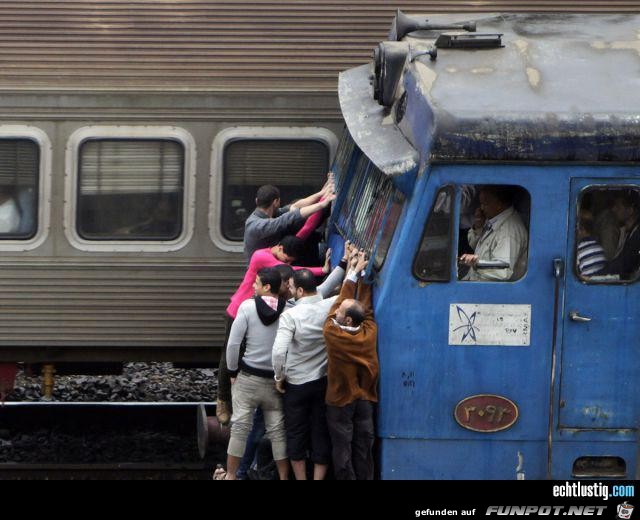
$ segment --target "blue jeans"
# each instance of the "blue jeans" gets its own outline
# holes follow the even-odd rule
[[[244,455],[241,460],[239,467],[236,474],[237,478],[242,479],[247,479],[247,472],[254,462],[259,444],[266,431],[265,428],[264,416],[261,408],[257,408],[254,414],[253,421],[253,427],[247,439],[246,447]]]

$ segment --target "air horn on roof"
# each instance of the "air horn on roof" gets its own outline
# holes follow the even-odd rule
[[[444,25],[428,23],[427,18],[423,21],[404,14],[400,9],[397,9],[395,21],[395,40],[400,41],[407,34],[415,31],[422,30],[464,30],[470,32],[476,32],[476,25],[474,22],[470,22],[455,24],[444,24]]]

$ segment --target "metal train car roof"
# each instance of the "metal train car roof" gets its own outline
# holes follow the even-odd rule
[[[500,34],[503,47],[479,49],[438,48],[435,61],[425,54],[440,33],[461,34],[455,31],[416,31],[391,45],[404,46],[407,57],[392,105],[382,106],[372,98],[372,83],[377,81],[370,64],[341,73],[339,85],[340,102],[344,117],[355,141],[380,169],[390,175],[402,174],[427,161],[537,161],[624,162],[640,160],[640,15],[565,14],[445,15],[429,17],[429,22],[444,23],[476,21],[478,34]]]
[[[0,4],[0,89],[84,91],[124,90],[287,91],[335,92],[338,72],[363,62],[373,46],[386,34],[389,22],[397,6],[412,12],[581,11],[595,12],[624,11],[631,12],[640,10],[639,0],[449,0],[445,2],[438,0],[228,0],[219,2],[195,0],[4,0]]]

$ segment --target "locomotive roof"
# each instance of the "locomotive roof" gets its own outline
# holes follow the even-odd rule
[[[438,49],[437,59],[431,62],[428,55],[419,57],[405,67],[403,86],[408,95],[407,117],[398,124],[402,132],[422,154],[426,152],[431,160],[465,160],[636,161],[640,159],[640,15],[534,14],[511,14],[507,15],[463,15],[429,16],[429,23],[448,23],[474,20],[477,24],[477,34],[502,34],[503,48],[483,49]],[[342,110],[353,111],[356,105],[347,101],[347,93],[358,81],[361,89],[365,85],[355,77],[366,72],[362,69],[354,69],[341,78]],[[433,44],[436,34],[425,31],[417,31],[404,38],[414,54]],[[355,129],[361,137],[368,132],[379,133],[384,117],[396,113],[377,108],[377,117],[367,117],[368,130]],[[385,168],[388,173],[398,173],[408,156],[406,148],[402,155],[386,161]],[[353,114],[345,117],[351,129],[354,119]],[[421,133],[432,135],[427,141]],[[371,98],[371,86],[366,94]],[[383,131],[390,132],[387,124]]]
[[[502,113],[565,113],[569,114],[602,113],[625,113],[640,110],[640,15],[627,15],[544,14],[540,15],[501,15],[477,18],[477,33],[502,33],[504,48],[481,50],[438,49],[438,59],[434,62],[420,58],[437,76],[429,88],[431,98],[439,109],[462,115],[493,110]],[[460,17],[448,17],[453,22]],[[419,41],[408,36],[407,40]]]

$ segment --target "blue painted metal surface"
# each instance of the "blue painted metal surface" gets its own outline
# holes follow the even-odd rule
[[[566,226],[568,182],[550,168],[499,166],[435,166],[418,187],[408,212],[413,216],[401,223],[399,246],[393,249],[384,273],[380,276],[377,295],[376,314],[379,325],[379,353],[382,370],[379,432],[384,445],[398,438],[449,441],[438,449],[451,446],[451,452],[433,461],[436,465],[457,464],[466,458],[469,470],[435,467],[425,472],[419,469],[430,465],[424,461],[414,468],[414,478],[427,478],[439,471],[465,478],[514,478],[515,458],[509,457],[508,468],[495,464],[487,465],[481,442],[520,441],[515,446],[545,442],[548,416],[554,290],[552,272],[552,258],[564,255],[566,244]],[[525,278],[513,283],[466,282],[453,280],[448,283],[421,284],[411,274],[412,263],[434,195],[441,186],[448,184],[506,183],[524,186],[530,193],[535,210],[531,214],[530,241],[529,268]],[[478,346],[448,346],[449,306],[454,303],[532,304],[532,338],[530,347]],[[457,403],[468,396],[485,393],[498,394],[513,400],[520,408],[520,420],[509,430],[491,434],[473,432],[461,428],[454,419],[453,412]],[[400,467],[411,463],[394,448],[383,452],[383,478],[393,477]],[[556,177],[557,190],[548,193],[548,176]],[[477,449],[467,454],[465,448],[472,440]],[[530,471],[532,478],[543,478],[537,469]],[[384,453],[397,454],[397,459],[384,458]],[[456,453],[466,453],[461,460]]]
[[[374,305],[379,329],[378,344],[381,374],[378,428],[381,478],[467,478],[488,479],[533,478],[572,478],[574,462],[583,456],[623,458],[628,478],[638,478],[638,433],[640,418],[640,394],[636,379],[640,369],[640,337],[637,332],[640,309],[640,282],[612,285],[583,284],[574,271],[577,205],[581,189],[594,185],[640,185],[637,142],[639,129],[636,78],[627,76],[614,85],[617,95],[601,96],[611,84],[610,66],[638,58],[622,53],[635,20],[585,17],[556,18],[515,15],[478,19],[479,26],[505,34],[506,48],[483,52],[441,51],[436,62],[407,61],[395,104],[387,114],[354,87],[366,84],[370,71],[363,66],[341,74],[341,92],[348,92],[345,119],[367,157],[390,175],[407,197],[385,264],[375,275]],[[443,185],[515,184],[527,190],[531,198],[527,273],[519,281],[502,283],[457,281],[455,273],[447,283],[421,283],[411,269],[435,196]],[[449,346],[450,304],[531,305],[531,337],[529,346]],[[476,394],[495,394],[512,400],[519,408],[518,422],[501,432],[483,433],[463,428],[453,417],[457,402]],[[405,166],[412,149],[385,141],[385,135],[397,137],[397,128],[419,155],[417,171]],[[455,201],[454,248],[458,242],[459,189]],[[582,324],[570,320],[571,310],[594,319]],[[566,267],[563,274],[554,277],[554,266],[560,260]],[[398,119],[397,107],[405,95],[406,113]],[[417,51],[430,40],[406,42]],[[452,273],[458,272],[454,252],[450,257]],[[339,249],[341,240],[332,234],[329,241]],[[343,195],[338,204],[358,204]],[[602,43],[594,44],[594,34],[604,34]]]
[[[412,204],[420,206],[415,218],[408,222],[407,238],[393,251],[387,280],[380,280],[376,314],[379,325],[379,351],[384,371],[381,383],[381,410],[380,433],[382,437],[408,437],[477,439],[479,434],[462,429],[453,419],[453,411],[459,400],[472,395],[486,393],[502,395],[514,401],[521,409],[521,419],[509,430],[494,435],[502,439],[540,439],[545,436],[550,370],[550,356],[553,297],[552,258],[563,255],[566,242],[561,232],[549,229],[549,222],[566,222],[567,191],[558,189],[555,194],[547,194],[546,182],[535,181],[540,168],[497,166],[434,166],[422,194],[413,198]],[[531,242],[537,246],[530,251],[529,270],[524,278],[515,283],[497,283],[456,281],[424,285],[411,275],[411,266],[434,195],[441,186],[449,184],[504,183],[506,178],[511,183],[527,188],[537,209],[531,216]],[[515,304],[532,304],[532,338],[530,347],[448,347],[449,305],[454,303]],[[522,374],[529,371],[538,373],[536,384],[522,385]],[[401,312],[395,302],[403,301]],[[453,254],[450,261],[456,263]]]
[[[419,183],[385,268],[378,277],[376,314],[379,325],[379,352],[382,371],[379,434],[382,438],[382,478],[515,478],[514,452],[526,453],[524,470],[528,478],[545,478],[552,355],[554,285],[553,258],[565,258],[567,267],[574,263],[574,230],[578,189],[595,183],[638,184],[638,168],[607,167],[486,165],[482,166],[438,165]],[[630,477],[635,474],[635,453],[639,402],[634,374],[638,374],[640,351],[634,325],[637,321],[639,285],[584,285],[568,267],[560,319],[557,381],[562,384],[554,399],[553,468],[554,478],[571,478],[572,462],[578,457],[602,452],[602,443],[608,441],[605,453],[626,457]],[[448,283],[421,284],[411,274],[411,265],[435,194],[442,185],[511,183],[526,188],[531,197],[530,242],[527,275],[514,283],[467,282],[452,280]],[[501,346],[448,346],[449,307],[450,303],[532,304],[532,335],[529,347]],[[499,394],[513,400],[519,406],[520,418],[510,430],[494,433],[478,433],[462,429],[453,418],[454,407],[463,397],[485,393]],[[599,318],[587,326],[568,321],[569,312],[573,307]],[[582,438],[581,449],[568,449],[564,443]],[[559,434],[558,423],[580,429]],[[582,430],[596,427],[609,429],[586,434]],[[491,465],[486,458],[497,453]],[[606,410],[607,420],[596,410]],[[415,456],[424,451],[426,459]]]
[[[638,283],[618,284],[585,284],[573,273],[567,273],[566,286],[565,321],[563,336],[562,368],[560,394],[562,405],[559,418],[559,428],[613,430],[637,428],[640,412],[639,386],[637,380],[640,369],[640,333],[638,317],[640,313],[640,287]],[[583,188],[610,185],[613,177],[618,185],[638,185],[638,167],[589,169],[588,173],[598,178],[574,178],[571,187],[571,197],[572,205],[569,226],[569,245],[575,243],[576,202]],[[577,311],[581,315],[591,318],[590,322],[582,323],[572,321],[569,316],[570,311]],[[574,252],[570,250],[567,255],[568,265]]]
[[[635,474],[639,402],[634,376],[639,370],[640,346],[634,328],[640,302],[638,285],[584,285],[575,274],[575,217],[579,191],[585,186],[605,183],[640,185],[639,167],[555,165],[433,165],[417,179],[413,194],[407,201],[384,267],[376,276],[375,308],[379,329],[379,353],[381,369],[378,433],[381,439],[381,477],[386,478],[516,478],[517,454],[523,455],[525,478],[546,478],[548,449],[552,448],[553,478],[571,478],[572,463],[580,456],[603,454],[624,457],[630,477]],[[454,275],[449,283],[420,283],[412,274],[412,265],[435,194],[443,185],[507,184],[525,187],[531,198],[528,271],[518,282],[499,283],[458,281]],[[531,346],[452,346],[448,345],[449,305],[454,303],[521,304],[532,305]],[[521,416],[513,427],[496,433],[481,433],[463,429],[452,416],[457,403],[468,396],[488,393],[504,396],[516,402]],[[551,393],[554,293],[553,260],[562,257],[568,267],[561,287],[558,330],[556,379],[553,398]],[[569,311],[575,309],[598,318],[586,326],[569,321]],[[550,405],[553,410],[552,444],[547,440]],[[456,257],[451,254],[452,272],[456,273]]]
[[[398,439],[391,442],[383,441],[381,451],[381,472],[384,479],[419,479],[450,480],[457,479],[491,479],[512,480],[516,478],[519,461],[523,462],[523,477],[527,479],[541,478],[545,471],[546,455],[546,442],[520,442],[493,440],[476,441],[442,440],[431,440],[427,442],[417,439]]]

